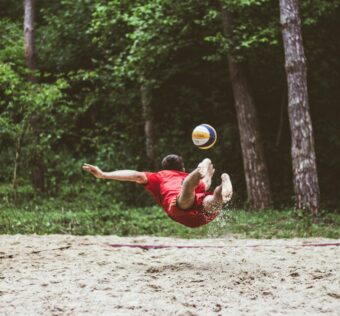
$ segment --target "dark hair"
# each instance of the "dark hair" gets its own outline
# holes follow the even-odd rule
[[[163,170],[174,170],[183,171],[184,167],[184,163],[182,157],[178,155],[174,154],[170,154],[163,158],[161,165]]]

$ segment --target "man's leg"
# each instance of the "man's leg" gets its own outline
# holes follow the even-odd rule
[[[210,173],[212,177],[213,172],[210,171],[213,170],[212,165],[210,159],[206,158],[199,164],[197,168],[188,175],[185,179],[182,187],[181,192],[177,200],[177,204],[182,210],[188,209],[192,207],[195,201],[195,190],[199,183],[201,179],[206,179],[207,182]]]
[[[209,213],[213,213],[222,210],[222,206],[230,200],[232,196],[233,191],[231,182],[228,174],[225,173],[221,175],[221,179],[222,181],[221,185],[215,188],[213,195],[206,196],[203,201],[203,209]]]

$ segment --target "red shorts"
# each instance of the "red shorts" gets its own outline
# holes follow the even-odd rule
[[[215,218],[220,212],[216,212],[209,214],[203,210],[203,199],[207,196],[213,194],[210,192],[206,192],[204,193],[196,193],[194,205],[190,209],[186,210],[181,209],[177,204],[177,197],[174,198],[166,211],[169,217],[170,217],[175,221],[189,227],[198,227],[207,224]]]

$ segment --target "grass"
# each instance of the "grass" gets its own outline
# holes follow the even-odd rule
[[[216,220],[205,226],[195,229],[187,228],[171,220],[160,207],[154,206],[140,208],[128,207],[115,201],[106,192],[85,191],[80,188],[64,192],[57,197],[35,197],[29,187],[23,187],[20,192],[21,200],[15,205],[11,202],[8,187],[2,186],[0,190],[0,234],[63,234],[86,235],[108,235],[112,234],[121,236],[134,235],[174,236],[187,238],[210,237],[218,237],[230,234],[236,235],[242,238],[283,238],[306,237],[317,237],[340,238],[340,215],[328,212],[321,212],[318,224],[312,223],[310,216],[305,212],[293,210],[277,210],[255,211],[251,212],[243,210],[224,210]]]
[[[226,229],[231,233],[239,234],[245,238],[290,238],[321,237],[334,238],[336,239],[340,237],[340,216],[332,213],[323,212],[322,211],[317,224],[313,222],[309,214],[300,210],[272,210],[251,212],[247,212],[243,210],[231,211],[231,221],[227,222]]]

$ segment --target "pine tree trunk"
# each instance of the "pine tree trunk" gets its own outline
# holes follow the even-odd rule
[[[247,67],[245,63],[236,63],[234,59],[229,53],[228,61],[230,76],[234,96],[236,113],[238,122],[243,160],[244,170],[246,182],[248,199],[250,207],[256,209],[263,209],[272,207],[272,199],[268,172],[263,152],[263,147],[261,141],[257,117],[257,113],[251,91],[248,76]],[[232,31],[232,15],[226,9],[222,9],[221,13],[224,32],[228,38]]]
[[[143,114],[144,122],[145,144],[146,151],[146,155],[148,159],[148,166],[152,169],[156,168],[155,154],[154,145],[154,125],[151,106],[152,98],[150,88],[145,85],[141,85],[141,99]]]
[[[291,149],[295,196],[296,196],[296,207],[302,209],[309,209],[315,216],[319,208],[320,198],[313,134],[312,124],[310,115],[307,84],[307,70],[301,31],[301,25],[298,8],[298,0],[280,0],[280,11],[285,57],[285,65],[287,78],[288,94],[288,111],[291,133]]]
[[[24,45],[25,57],[26,65],[30,72],[28,76],[28,81],[35,83],[37,82],[35,75],[34,77],[35,63],[35,48],[34,37],[35,33],[34,29],[35,15],[35,8],[36,0],[24,0]],[[31,154],[31,178],[32,184],[34,188],[40,191],[45,191],[45,182],[44,167],[42,163],[43,160],[39,151],[37,148],[33,147]],[[33,138],[33,146],[37,146],[39,139],[39,115],[40,114],[36,113],[29,118],[30,125],[32,130]]]

